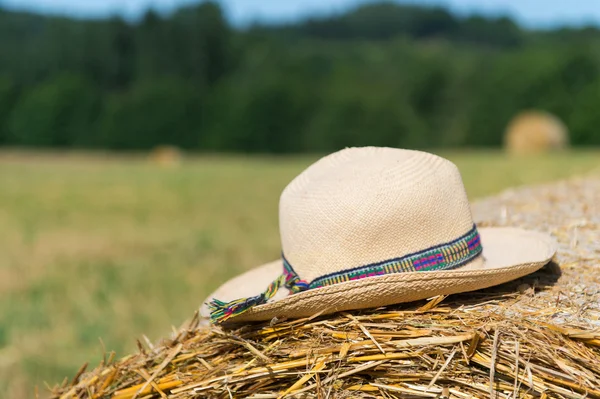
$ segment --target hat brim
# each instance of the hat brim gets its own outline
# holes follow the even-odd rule
[[[230,318],[228,322],[263,321],[275,318],[293,318],[308,317],[318,313],[327,314],[345,310],[370,308],[420,300],[439,295],[446,295],[479,290],[508,282],[525,276],[538,270],[550,261],[556,252],[556,244],[551,237],[537,232],[515,228],[496,227],[478,229],[483,247],[483,262],[479,262],[478,267],[467,267],[444,271],[416,272],[398,273],[365,278],[309,290],[291,295],[284,288],[272,300],[265,304],[257,306],[237,316]],[[207,303],[214,298],[225,301],[258,295],[283,272],[282,260],[278,260],[253,269],[228,281],[210,295],[202,305],[200,312],[202,316],[209,317]]]

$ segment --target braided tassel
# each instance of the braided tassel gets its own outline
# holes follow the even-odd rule
[[[283,261],[284,267],[283,274],[271,283],[264,292],[256,296],[247,298],[242,298],[228,302],[224,302],[214,298],[208,305],[210,310],[210,317],[212,322],[216,324],[222,323],[231,317],[239,315],[245,312],[255,306],[264,304],[275,295],[281,286],[283,285],[293,294],[309,289],[309,284],[306,280],[301,280],[284,256]]]
[[[265,303],[274,296],[282,284],[285,284],[285,276],[281,275],[269,285],[265,291],[257,296],[246,298],[242,298],[228,302],[224,302],[214,298],[209,304],[210,314],[211,321],[216,324],[222,323],[231,317],[239,315],[245,312],[251,308]]]

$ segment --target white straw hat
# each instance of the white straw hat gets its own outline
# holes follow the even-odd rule
[[[267,320],[277,317],[303,317],[345,310],[368,308],[418,300],[438,295],[472,291],[504,283],[534,272],[550,261],[555,252],[555,243],[548,235],[514,228],[477,228],[473,222],[469,204],[459,171],[453,163],[436,155],[418,151],[387,148],[367,147],[346,149],[324,157],[306,169],[285,188],[281,196],[279,210],[282,259],[253,269],[228,281],[207,298],[200,312],[216,323],[228,320],[233,322]]]

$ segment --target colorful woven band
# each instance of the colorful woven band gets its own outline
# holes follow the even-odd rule
[[[472,229],[464,235],[450,242],[397,258],[328,274],[317,278],[310,283],[300,278],[283,254],[283,273],[280,277],[270,284],[264,292],[257,296],[235,300],[227,303],[214,299],[209,305],[211,312],[211,320],[215,323],[220,323],[233,316],[238,315],[257,305],[263,304],[273,297],[282,284],[291,292],[294,293],[369,277],[406,272],[417,272],[455,269],[469,262],[481,254],[482,248],[479,235],[475,225],[473,225]]]
[[[312,289],[369,277],[405,272],[447,270],[459,267],[470,261],[480,254],[482,250],[480,239],[476,227],[474,226],[469,232],[457,239],[447,243],[398,258],[371,264],[326,275],[319,277],[308,284],[308,289]],[[284,257],[284,273],[295,273],[292,267]]]

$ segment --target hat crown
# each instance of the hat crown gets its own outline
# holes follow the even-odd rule
[[[374,147],[344,149],[319,160],[295,178],[284,190],[280,199],[280,229],[283,253],[300,278],[309,281],[327,275],[404,256],[450,242],[464,235],[474,227],[469,204],[459,171],[453,163],[433,154],[410,150]]]

